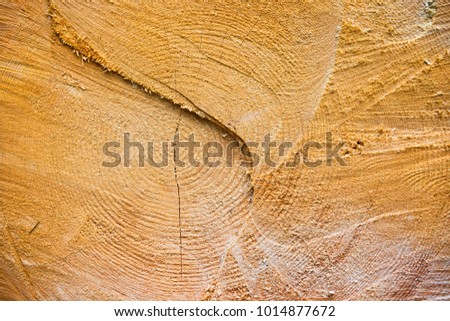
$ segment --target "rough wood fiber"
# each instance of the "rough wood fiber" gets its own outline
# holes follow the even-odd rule
[[[237,2],[182,3],[121,1],[99,2],[52,1],[5,1],[1,4],[0,29],[1,126],[0,299],[280,299],[450,299],[449,194],[450,5],[448,1],[310,1],[252,4]],[[296,143],[287,156],[275,159],[277,167],[260,165],[250,170],[242,167],[177,167],[172,158],[168,167],[101,167],[103,143],[113,140],[121,141],[127,131],[135,141],[170,141],[176,132],[184,139],[194,132],[197,140],[225,143],[233,139],[261,142],[268,133],[278,142],[291,141]],[[282,160],[292,158],[306,141],[322,141],[327,130],[346,143],[344,153],[347,166],[284,168]]]

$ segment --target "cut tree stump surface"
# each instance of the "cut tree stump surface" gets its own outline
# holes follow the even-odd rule
[[[0,143],[0,300],[448,300],[450,296],[449,198],[450,184],[449,98],[450,94],[450,1],[365,1],[343,0],[263,3],[219,2],[198,3],[114,1],[7,1],[0,4],[0,87],[2,139]],[[293,146],[282,155],[273,149],[271,166],[261,161],[250,168],[238,165],[249,158],[235,149],[233,166],[178,166],[171,141],[175,135],[186,142],[192,133],[198,142],[214,141],[224,146],[236,140],[246,152],[263,153],[261,145],[254,147],[249,142],[263,142],[268,134],[275,143],[292,142]],[[111,140],[123,143],[125,132],[136,142],[153,142],[155,147],[169,141],[168,166],[138,166],[136,157],[130,166],[105,167],[103,145]],[[310,156],[324,161],[321,166],[283,166],[300,155],[306,142],[324,142],[328,131],[335,142],[345,142],[340,154],[347,165],[327,164],[317,149]],[[195,150],[195,158],[202,160],[201,150]]]

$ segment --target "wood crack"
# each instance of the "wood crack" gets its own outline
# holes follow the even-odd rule
[[[174,173],[174,176],[176,184],[177,189],[178,205],[178,213],[179,233],[179,237],[180,259],[180,273],[181,281],[183,278],[183,254],[182,233],[182,228],[181,211],[181,207],[180,188],[178,180],[177,168],[176,161],[177,163],[177,158],[175,150],[175,144],[174,142],[173,149]],[[180,113],[175,132],[175,136],[179,136],[179,125],[181,120],[182,112],[180,109]]]

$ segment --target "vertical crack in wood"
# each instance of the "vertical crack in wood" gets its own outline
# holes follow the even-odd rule
[[[178,203],[178,210],[179,232],[179,236],[180,258],[180,271],[181,281],[183,278],[183,254],[182,233],[181,208],[180,189],[178,181],[177,169],[176,162],[175,142],[174,141],[173,150],[174,171],[174,175],[177,189]],[[178,136],[179,134],[179,125],[181,120],[182,110],[180,110],[180,113],[176,128],[174,137]]]

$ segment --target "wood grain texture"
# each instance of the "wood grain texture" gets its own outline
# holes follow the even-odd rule
[[[217,2],[158,2],[113,1],[89,2],[9,0],[0,4],[0,99],[1,103],[0,182],[0,300],[17,300],[448,300],[450,295],[449,205],[450,181],[449,99],[450,95],[450,3],[446,1],[368,1],[338,0],[265,3]],[[295,142],[286,155],[272,155],[276,166],[238,167],[178,166],[172,156],[165,167],[102,167],[104,142],[122,140],[126,132],[136,141],[170,142],[176,133],[185,141],[192,133],[200,142],[261,141],[269,133],[275,142]],[[336,141],[346,141],[341,154],[348,166],[288,167],[282,165],[296,156],[306,141],[322,141],[328,131]],[[235,161],[245,159],[236,151]]]

